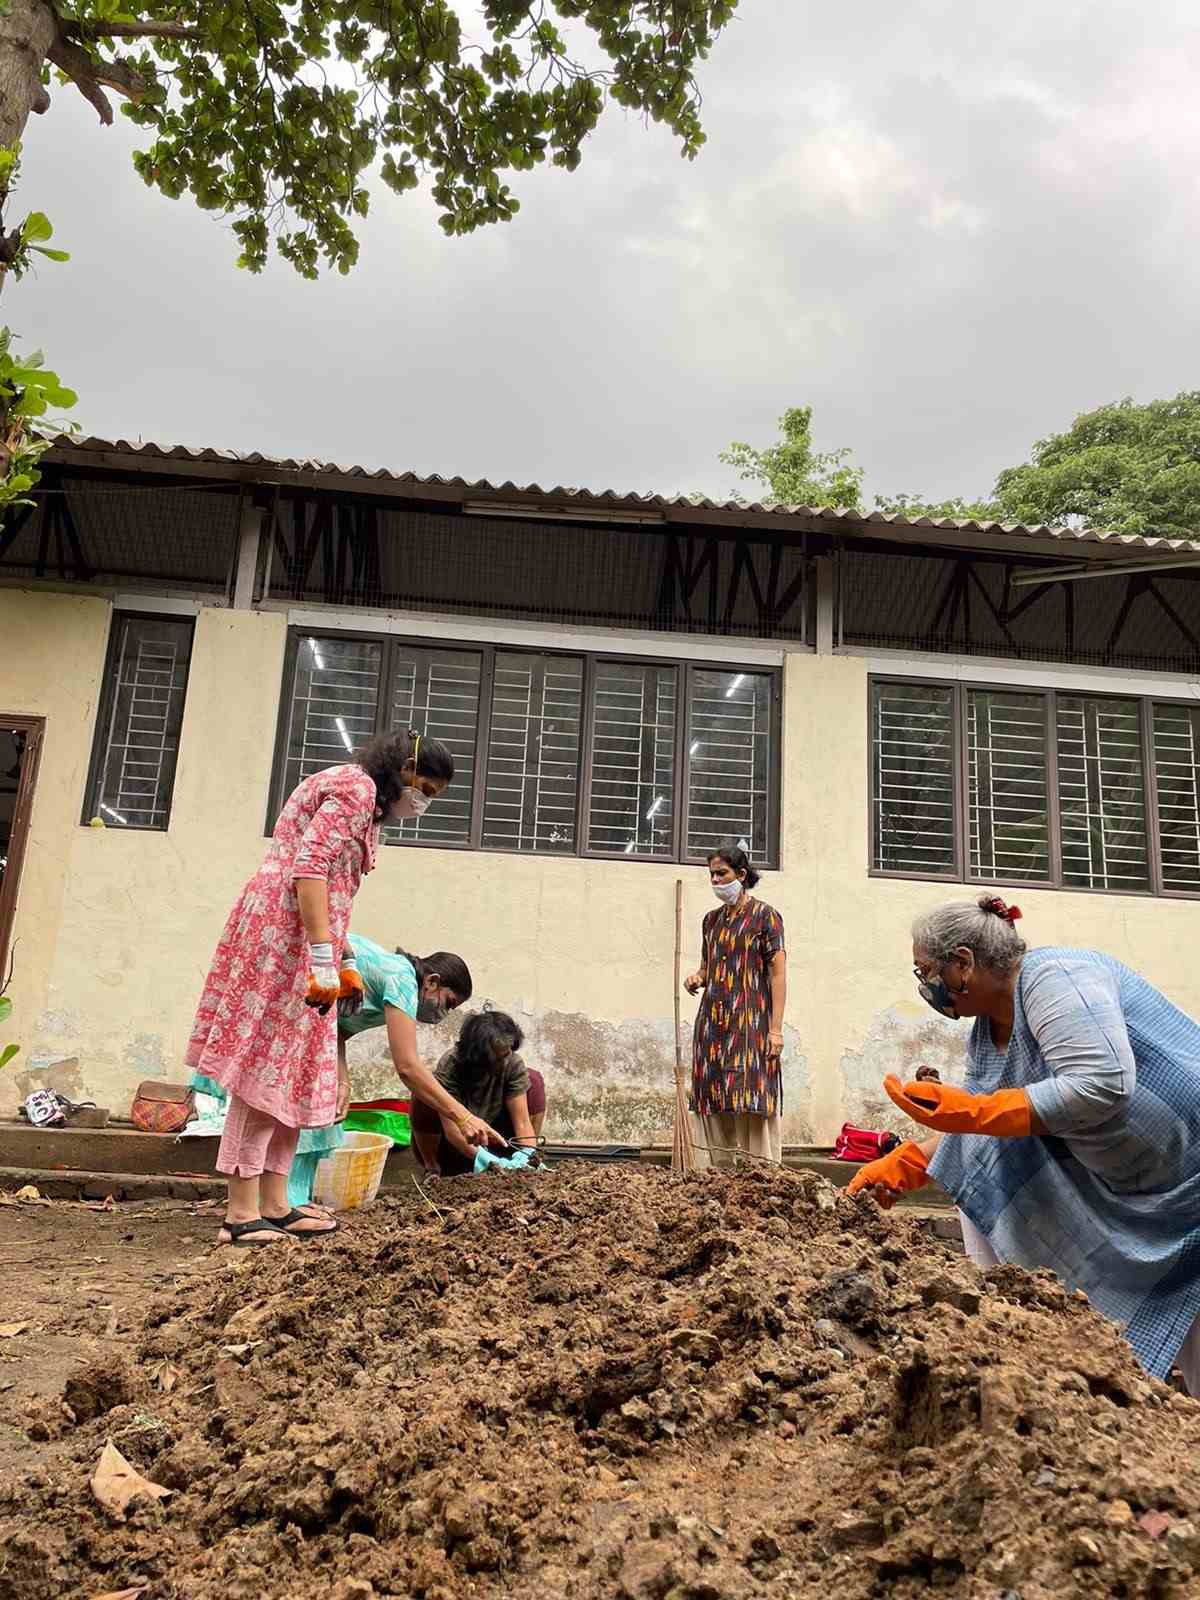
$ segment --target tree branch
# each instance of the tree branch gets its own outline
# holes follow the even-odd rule
[[[48,52],[48,59],[68,77],[96,110],[103,124],[111,125],[113,121],[112,107],[103,90],[107,88],[135,102],[143,96],[148,86],[142,77],[127,63],[97,61],[83,48],[59,32]]]
[[[201,35],[197,29],[186,24],[167,22],[140,22],[128,23],[96,21],[89,20],[78,24],[81,36],[89,38],[128,38],[159,37],[171,39],[190,40],[199,39]]]

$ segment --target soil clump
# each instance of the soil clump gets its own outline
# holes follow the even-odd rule
[[[657,1169],[578,1166],[538,1174],[452,1181],[430,1192],[438,1209],[383,1200],[326,1243],[227,1254],[228,1267],[180,1282],[150,1302],[133,1359],[95,1360],[23,1422],[48,1448],[34,1468],[0,1475],[0,1600],[81,1600],[142,1585],[142,1600],[499,1599],[520,1592],[579,1600],[915,1599],[933,1592],[960,1600],[1056,1600],[1065,1595],[1180,1600],[1200,1594],[1200,1405],[1145,1377],[1119,1334],[1050,1276],[1001,1267],[982,1276],[913,1220],[847,1197],[815,1176],[778,1171],[678,1176]],[[98,1503],[89,1484],[106,1441],[168,1498],[136,1498],[118,1521]]]

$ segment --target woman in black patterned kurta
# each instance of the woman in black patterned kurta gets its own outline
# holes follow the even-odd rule
[[[702,1121],[701,1154],[706,1143],[716,1164],[729,1164],[735,1150],[776,1161],[781,1157],[782,1074],[781,1067],[783,1017],[786,998],[786,962],[781,914],[748,893],[759,881],[743,847],[730,843],[710,857],[708,865],[713,890],[722,904],[704,917],[702,967],[685,981],[690,994],[704,993],[695,1024],[691,1109]]]

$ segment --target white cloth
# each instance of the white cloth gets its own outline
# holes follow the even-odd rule
[[[186,1125],[177,1137],[181,1139],[185,1137],[221,1137],[224,1133],[227,1111],[227,1103],[200,1091],[194,1091],[194,1102],[196,1110],[196,1117]]]
[[[745,1113],[739,1114],[718,1114],[702,1117],[692,1113],[689,1118],[696,1168],[737,1166],[737,1151],[759,1160],[779,1164],[782,1157],[781,1116],[767,1117]]]
[[[1200,1398],[1200,1316],[1194,1322],[1175,1360],[1189,1394],[1195,1398]],[[1000,1259],[986,1238],[960,1210],[959,1215],[964,1246],[969,1259],[982,1269],[1000,1264]]]

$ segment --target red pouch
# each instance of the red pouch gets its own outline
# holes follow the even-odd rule
[[[859,1128],[849,1123],[843,1125],[834,1146],[833,1159],[861,1163],[869,1162],[885,1155],[898,1146],[901,1140],[891,1132],[875,1132]]]

